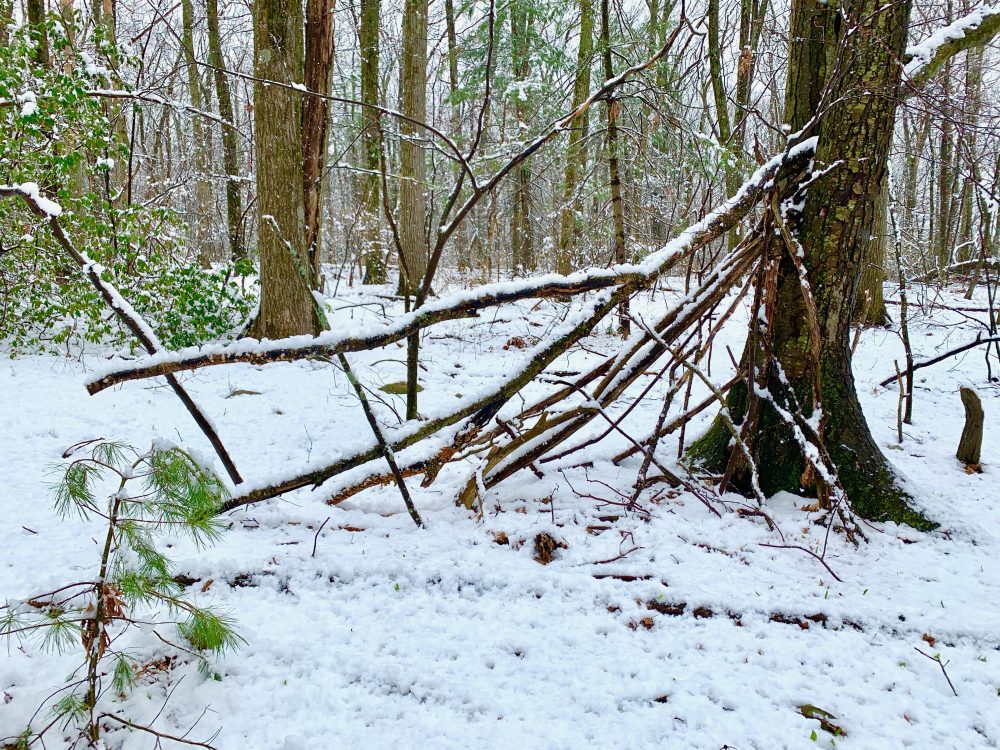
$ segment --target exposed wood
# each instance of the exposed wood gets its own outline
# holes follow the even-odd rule
[[[968,466],[977,466],[980,461],[984,423],[984,413],[980,398],[975,391],[967,387],[962,387],[959,392],[965,411],[965,422],[956,455],[957,459]]]

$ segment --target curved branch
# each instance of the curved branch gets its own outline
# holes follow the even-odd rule
[[[63,210],[58,204],[40,195],[37,185],[29,183],[22,185],[0,185],[0,197],[20,197],[35,215],[47,220],[50,230],[59,244],[81,269],[109,307],[151,355],[164,350],[155,333],[128,301],[124,299],[113,285],[102,278],[103,267],[73,245],[57,219]],[[211,422],[186,390],[173,375],[168,375],[167,381],[214,449],[234,484],[240,484],[243,480],[234,463]]]

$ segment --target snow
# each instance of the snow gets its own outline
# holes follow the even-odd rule
[[[307,489],[232,513],[222,542],[206,550],[176,539],[168,551],[179,571],[197,580],[190,595],[231,613],[248,645],[212,665],[220,679],[204,678],[183,654],[166,672],[155,672],[124,702],[108,697],[116,712],[142,722],[156,718],[156,729],[206,741],[223,750],[254,748],[682,748],[990,748],[1000,743],[1000,510],[994,502],[1000,443],[991,432],[1000,390],[987,382],[981,349],[917,373],[915,419],[900,446],[895,436],[896,391],[876,386],[903,356],[896,333],[879,329],[863,335],[855,361],[858,391],[876,439],[942,530],[928,535],[889,524],[865,529],[872,541],[856,549],[834,534],[827,560],[842,582],[803,552],[760,546],[781,541],[760,522],[728,511],[716,518],[688,492],[641,495],[649,517],[610,505],[629,493],[641,460],[609,461],[627,443],[615,434],[583,455],[546,465],[543,479],[525,471],[485,493],[483,519],[453,506],[453,498],[472,474],[473,465],[447,467],[429,488],[408,484],[428,529],[416,530],[393,486],[370,489],[333,508],[322,501],[337,488]],[[69,444],[99,436],[126,440],[141,448],[163,438],[211,456],[210,448],[173,394],[155,382],[131,383],[90,398],[81,385],[103,354],[93,351],[81,361],[36,356],[0,361],[0,407],[8,438],[0,444],[5,552],[0,558],[0,595],[16,600],[93,574],[98,525],[77,520],[55,521],[49,506],[49,470]],[[330,457],[372,439],[349,384],[335,366],[310,361],[265,367],[235,364],[184,375],[185,385],[211,416],[249,483]],[[579,305],[529,302],[505,307],[495,316],[445,322],[423,336],[422,413],[439,414],[491,387],[533,351],[503,346],[514,335],[534,342],[584,312]],[[15,641],[0,661],[0,738],[17,732],[76,662]],[[389,436],[406,430],[393,415],[403,400],[375,390],[406,373],[402,343],[350,357]],[[911,333],[919,361],[973,337],[978,324],[949,311],[921,312],[919,290],[911,290]],[[963,420],[957,387],[976,386],[988,415],[982,474],[966,474],[953,456]],[[784,493],[766,506],[790,543],[816,548],[825,538],[804,500]],[[368,288],[328,301],[334,330],[373,330],[386,323]],[[726,345],[738,352],[747,317],[745,306],[726,324],[704,369],[718,383],[731,375]],[[620,347],[620,338],[594,335],[551,366],[552,371],[583,371]],[[658,416],[663,383],[622,422],[629,434],[643,436]],[[634,314],[653,321],[684,298],[678,291],[639,294]],[[172,652],[143,627],[125,636],[142,664]],[[806,702],[833,713],[848,735],[834,739],[795,709]],[[534,561],[532,538],[543,530],[567,545],[546,567]],[[153,748],[153,737],[118,730],[107,734],[108,747]],[[953,696],[938,666],[914,650],[941,654],[959,696]],[[672,467],[676,437],[664,439],[658,458]],[[539,381],[525,391],[528,401],[554,387]],[[351,474],[350,481],[387,466],[376,462]],[[689,440],[713,417],[709,409],[689,431]],[[658,611],[684,603],[679,616]],[[801,618],[823,613],[826,625]],[[45,746],[65,747],[54,733]],[[708,393],[698,382],[692,400]],[[969,306],[946,294],[944,303]]]
[[[30,199],[35,206],[45,214],[50,217],[58,217],[62,212],[61,206],[56,202],[40,194],[40,186],[34,182],[23,182],[25,183],[10,185],[0,185],[0,190],[11,191],[22,194]]]
[[[977,9],[949,24],[939,29],[918,43],[908,47],[905,54],[908,59],[904,67],[904,76],[911,79],[923,68],[931,62],[939,49],[947,43],[963,39],[967,33],[980,27],[985,20],[992,16],[1000,15],[1000,4]]]
[[[27,117],[35,114],[38,110],[36,95],[32,91],[28,91],[23,94],[16,97],[16,102],[21,105],[20,115],[23,117]]]

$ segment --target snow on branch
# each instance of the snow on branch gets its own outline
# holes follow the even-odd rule
[[[83,272],[104,301],[150,354],[162,351],[162,344],[149,324],[120,293],[112,283],[104,278],[105,268],[73,245],[58,219],[62,212],[61,205],[41,194],[39,186],[32,181],[17,185],[0,185],[0,197],[20,197],[35,215],[47,220],[50,230],[58,243]],[[214,448],[234,484],[241,484],[242,478],[211,421],[175,377],[171,375],[167,377],[168,383]]]
[[[87,384],[88,392],[95,394],[115,384],[210,366],[238,363],[262,364],[369,350],[386,346],[440,322],[474,316],[480,310],[525,299],[568,296],[610,288],[637,290],[649,285],[678,262],[723,234],[738,223],[758,202],[779,176],[795,169],[815,151],[816,139],[811,138],[793,145],[764,164],[744,183],[735,195],[640,263],[615,265],[608,268],[595,268],[567,275],[550,274],[521,280],[489,284],[443,297],[399,318],[388,326],[372,326],[351,332],[327,331],[315,336],[298,336],[276,340],[242,339],[232,343],[192,347],[172,352],[164,351],[143,359],[127,363],[115,362],[93,373]]]
[[[907,48],[904,59],[904,77],[910,86],[917,87],[925,83],[949,58],[962,51],[987,44],[1000,32],[1000,5],[992,5],[975,10],[952,23],[939,29],[922,41]]]

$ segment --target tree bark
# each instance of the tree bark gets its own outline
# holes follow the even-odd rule
[[[8,27],[13,21],[13,0],[0,0],[0,46],[7,46],[10,40]]]
[[[211,248],[211,234],[212,188],[208,178],[210,160],[209,155],[212,144],[204,121],[199,115],[191,118],[192,136],[191,147],[194,157],[194,205],[191,214],[199,261],[204,268],[210,267],[214,254]],[[192,0],[181,0],[183,53],[187,74],[187,81],[192,107],[199,111],[204,109],[206,97],[198,69],[194,47],[194,12]]]
[[[573,270],[573,255],[579,233],[579,217],[583,210],[583,203],[579,195],[583,175],[586,171],[587,151],[582,145],[588,135],[589,113],[584,113],[574,124],[570,130],[564,177],[563,204],[560,220],[560,230],[557,257],[557,273],[568,274]],[[592,0],[580,0],[581,19],[576,74],[574,84],[572,105],[574,109],[580,106],[589,95],[591,58],[593,51],[593,34],[594,16]]]
[[[977,147],[977,127],[980,119],[982,99],[982,79],[984,56],[984,51],[981,46],[968,51],[966,62],[965,96],[963,103],[963,114],[961,123],[960,140],[965,146],[965,159],[974,163],[978,158]],[[966,261],[975,256],[975,233],[973,223],[973,182],[966,180],[962,185],[959,207],[959,229],[956,237],[958,249],[957,261]]]
[[[531,10],[527,0],[513,0],[510,5],[511,49],[514,81],[522,86],[516,87],[514,110],[517,122],[514,126],[519,139],[526,129],[531,109],[529,98],[523,87],[530,72],[530,47],[528,34],[531,21]],[[527,161],[517,167],[514,175],[511,229],[512,261],[515,273],[533,271],[535,267],[531,209],[531,173]]]
[[[875,226],[875,208],[885,175],[899,93],[901,59],[905,48],[911,0],[882,7],[878,0],[845,0],[839,7],[815,5],[807,0],[796,0],[792,8],[786,118],[793,132],[805,125],[815,111],[826,84],[828,106],[819,125],[815,170],[829,170],[810,185],[802,213],[791,228],[803,255],[804,266],[815,304],[820,341],[812,341],[812,320],[788,249],[782,249],[772,327],[772,348],[783,373],[769,373],[768,388],[785,399],[785,409],[798,402],[806,416],[821,408],[819,430],[855,511],[867,518],[900,522],[926,529],[934,525],[908,506],[908,498],[873,439],[858,402],[850,360],[849,339],[860,269]],[[765,400],[760,411],[756,448],[762,490],[769,495],[779,491],[818,490],[816,472],[808,472],[802,447]],[[706,458],[708,467],[722,471],[729,462],[728,436],[717,422],[692,448],[691,456]],[[745,384],[730,391],[729,410],[736,422],[747,417],[748,390]],[[748,345],[743,363],[755,361]],[[835,65],[836,76],[827,73]]]
[[[889,229],[887,219],[889,191],[888,171],[883,179],[875,206],[874,230],[865,254],[857,295],[858,322],[865,326],[876,327],[887,325],[889,320],[884,298],[884,291],[886,250],[889,237]]]
[[[745,148],[746,128],[750,112],[750,98],[761,34],[768,8],[768,0],[741,0],[740,27],[740,57],[738,65],[735,95],[735,122],[731,141],[734,147],[741,155]]]
[[[223,152],[223,165],[226,176],[226,211],[230,257],[235,261],[247,257],[241,230],[242,214],[242,203],[239,176],[239,149],[235,125],[234,108],[222,50],[219,23],[218,0],[206,0],[209,63],[215,68],[213,73],[220,117],[233,125],[234,127],[222,126],[221,137]]]
[[[399,124],[401,136],[400,153],[399,231],[402,254],[401,262],[400,291],[414,296],[420,287],[427,267],[428,247],[425,229],[426,211],[426,167],[423,149],[417,140],[426,134],[412,123],[404,120]],[[402,28],[403,42],[400,79],[400,110],[408,118],[422,122],[426,120],[428,0],[406,0]]]
[[[445,0],[445,10],[446,32],[448,43],[448,80],[450,93],[451,137],[461,149],[464,143],[462,131],[462,107],[458,99],[459,77],[458,59],[459,55],[454,4],[453,0]],[[471,253],[468,234],[468,222],[463,221],[453,234],[453,245],[456,251],[457,266],[461,272],[471,268]],[[461,177],[462,166],[456,163],[453,167],[454,178],[456,181]]]
[[[708,45],[710,76],[716,115],[718,141],[721,146],[729,147],[732,134],[729,115],[728,102],[722,68],[720,37],[719,0],[708,0]],[[731,159],[727,153],[724,164],[727,194],[732,195],[740,182]]]
[[[381,207],[379,114],[373,108],[365,107],[361,112],[362,142],[362,166],[365,172],[361,180],[361,240],[365,284],[384,284],[386,280],[385,250],[381,238],[380,223]],[[379,58],[380,0],[361,0],[359,34],[361,90],[361,98],[364,103],[375,106],[379,105]]]
[[[956,455],[958,459],[967,465],[974,466],[979,464],[980,460],[983,432],[984,414],[981,402],[975,391],[963,386],[960,390],[960,395],[965,411],[965,423]]]
[[[612,95],[606,100],[608,166],[614,231],[613,250],[613,261],[619,264],[626,262],[626,242],[621,177],[618,155],[618,135],[617,118],[620,105]],[[611,80],[614,76],[610,35],[610,23],[609,0],[601,0],[601,39],[603,63],[605,80]],[[629,306],[627,298],[619,308],[619,329],[624,336],[629,333]]]
[[[299,92],[283,87],[267,85],[261,81],[297,82],[303,79],[303,20],[301,3],[278,0],[256,0],[253,5],[254,37],[254,67],[257,80],[254,84],[254,111],[257,199],[261,289],[260,311],[249,333],[256,338],[280,338],[301,334],[317,334],[320,327],[311,290],[312,275],[306,242],[303,182],[302,97]]]
[[[50,56],[48,36],[45,21],[45,0],[26,0],[26,10],[27,22],[32,28],[32,34],[35,41],[34,59],[37,64],[44,67],[50,67]]]
[[[323,173],[326,163],[328,116],[328,100],[315,96],[305,96],[302,105],[303,198],[305,214],[305,239],[311,276],[310,285],[316,289],[322,289],[321,274],[321,206]],[[306,0],[304,84],[309,91],[329,95],[334,51],[334,14],[335,0]]]

